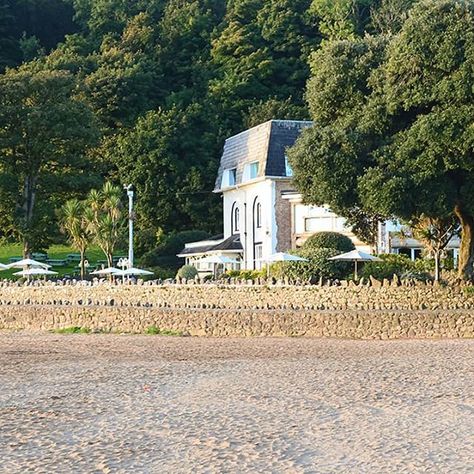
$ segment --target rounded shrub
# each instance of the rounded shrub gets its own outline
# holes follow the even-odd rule
[[[307,250],[323,248],[335,249],[343,253],[349,252],[355,249],[355,246],[350,238],[342,234],[335,232],[318,232],[307,239],[302,248],[306,251]]]
[[[191,280],[195,278],[198,274],[198,273],[197,269],[193,266],[189,265],[185,265],[179,269],[177,275],[177,277],[182,279]]]
[[[271,270],[271,275],[277,278],[282,278],[286,277],[293,281],[298,280],[307,281],[313,278],[334,279],[342,279],[348,276],[351,270],[351,264],[347,262],[332,261],[328,259],[342,253],[336,249],[328,248],[320,248],[306,249],[302,248],[296,254],[307,259],[307,262],[279,262],[272,265]]]

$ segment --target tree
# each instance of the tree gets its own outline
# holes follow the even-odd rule
[[[151,38],[153,34],[153,29],[150,25],[151,19],[144,14],[140,14],[129,21],[120,38],[105,36],[100,47],[100,54],[97,58],[97,69],[88,74],[84,80],[88,99],[97,115],[105,128],[113,130],[125,126],[131,126],[139,115],[156,105],[156,98],[159,94],[159,75],[156,64],[149,50],[154,47]]]
[[[371,75],[381,63],[385,54],[386,42],[384,38],[368,37],[351,41],[327,42],[311,59],[312,76],[308,82],[306,95],[311,117],[314,122],[314,126],[304,132],[293,148],[289,150],[288,154],[294,173],[295,186],[302,191],[305,202],[319,205],[328,204],[333,211],[346,217],[355,234],[365,242],[374,245],[376,241],[378,223],[382,220],[383,214],[365,209],[358,192],[358,178],[372,162],[370,154],[372,147],[373,138],[362,129],[360,119],[367,98],[372,92]]]
[[[15,17],[11,10],[11,6],[7,2],[3,2],[0,6],[0,72],[4,71],[5,67],[9,66],[9,67],[17,65],[21,58],[21,52],[19,47],[16,29],[14,25]]]
[[[91,190],[87,198],[86,203],[85,219],[87,224],[87,230],[91,235],[94,243],[98,245],[104,253],[109,267],[113,267],[113,254],[122,240],[124,235],[125,227],[125,218],[121,201],[122,189],[107,181],[101,190]]]
[[[462,228],[459,271],[462,278],[474,277],[474,231],[473,142],[472,116],[474,111],[473,71],[474,5],[460,0],[442,0],[417,3],[399,33],[388,40],[367,38],[360,40],[333,43],[326,46],[312,58],[321,62],[309,84],[308,93],[311,113],[316,122],[315,127],[304,134],[290,156],[298,185],[309,201],[327,202],[335,211],[342,213],[356,206],[369,213],[397,217],[406,221],[423,216],[437,218],[455,213]],[[346,74],[340,74],[351,65],[355,68]]]
[[[336,40],[353,39],[359,34],[363,32],[370,18],[370,5],[375,4],[375,0],[312,0],[311,12],[320,19],[319,28],[322,34],[329,40]]]
[[[382,0],[377,8],[372,9],[371,16],[372,29],[381,34],[394,34],[398,33],[407,19],[409,11],[417,0]]]
[[[30,255],[33,247],[44,249],[52,235],[51,225],[54,221],[54,210],[58,201],[64,196],[83,192],[94,178],[94,168],[87,160],[87,149],[96,143],[97,130],[92,112],[87,105],[76,96],[77,84],[73,76],[65,71],[37,70],[32,66],[8,71],[0,79],[0,172],[3,178],[0,182],[0,192],[4,198],[2,203],[3,227],[4,235],[22,239],[24,256]]]
[[[72,246],[80,252],[80,271],[81,279],[83,279],[85,275],[85,253],[91,242],[91,235],[88,231],[85,213],[85,203],[76,199],[71,199],[65,203],[61,210],[61,230],[68,235],[68,239]]]
[[[274,99],[281,101],[291,100],[296,106],[304,106],[303,97],[304,85],[309,74],[307,59],[310,50],[319,43],[320,36],[308,13],[311,0],[236,0],[230,2],[224,19],[212,44],[211,55],[211,64],[214,74],[209,83],[209,94],[211,99],[223,108],[219,121],[226,125],[230,132],[234,132],[242,128],[242,118],[248,114],[248,108],[259,102]]]
[[[219,200],[212,192],[218,163],[219,151],[211,137],[209,121],[207,111],[197,103],[183,110],[175,108],[148,113],[138,120],[134,128],[121,134],[112,142],[108,150],[118,169],[121,181],[133,183],[137,188],[136,221],[138,233],[153,231],[154,236],[161,229],[168,233],[174,230],[181,230],[201,228],[215,233],[220,226],[220,217]]]
[[[454,215],[449,216],[433,218],[425,216],[421,216],[411,221],[410,226],[413,232],[413,236],[422,243],[434,259],[435,265],[435,281],[439,281],[440,277],[440,262],[442,253],[459,229],[459,225]]]
[[[455,214],[461,227],[461,243],[459,263],[459,276],[471,280],[474,275],[474,205],[473,190],[474,136],[472,126],[472,118],[474,111],[474,91],[470,85],[474,80],[474,54],[471,46],[474,39],[474,7],[472,3],[455,0],[444,0],[440,2],[425,2],[415,7],[400,33],[393,39],[389,54],[379,75],[379,95],[383,101],[379,116],[384,125],[379,137],[383,138],[374,153],[374,162],[358,183],[366,207],[392,213],[408,220],[422,215],[434,218]],[[404,61],[410,56],[410,65]]]
[[[244,126],[247,128],[251,128],[273,119],[290,120],[309,120],[309,113],[306,107],[294,104],[292,97],[285,100],[280,100],[274,97],[267,100],[262,100],[254,105],[250,106],[248,112],[245,113],[244,118]]]
[[[159,39],[156,46],[156,60],[163,78],[159,83],[162,92],[166,98],[166,103],[170,106],[174,105],[184,107],[201,98],[207,93],[208,82],[212,74],[209,66],[212,34],[222,19],[225,9],[225,2],[217,2],[213,0],[168,0],[157,28],[156,35]]]

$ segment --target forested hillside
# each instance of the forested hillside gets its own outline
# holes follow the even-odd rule
[[[139,252],[154,247],[158,235],[186,229],[197,229],[213,232],[221,230],[220,199],[211,193],[224,139],[233,133],[271,118],[305,119],[310,117],[305,100],[305,87],[310,74],[309,57],[325,42],[366,35],[389,35],[400,29],[412,0],[6,0],[0,0],[0,146],[0,234],[9,239],[28,239],[32,248],[43,248],[58,237],[56,211],[69,196],[81,197],[107,178],[119,184],[132,182],[137,188],[137,219]]]

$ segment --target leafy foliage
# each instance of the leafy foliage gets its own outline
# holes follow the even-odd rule
[[[184,265],[178,270],[177,275],[178,278],[189,280],[193,279],[198,275],[198,271],[197,270],[194,266],[188,265]]]
[[[223,274],[222,274],[221,278],[235,278],[244,281],[255,280],[259,278],[266,278],[267,274],[266,269],[259,270],[229,270]]]
[[[197,230],[189,230],[160,236],[158,243],[154,249],[144,254],[140,260],[141,265],[148,267],[161,266],[171,268],[177,268],[182,262],[175,256],[182,251],[186,243],[203,240],[209,237],[208,232]]]
[[[73,20],[74,10],[69,0],[2,0],[0,7],[0,73],[6,66],[11,67],[17,66],[23,61],[28,61],[35,58],[37,53],[51,50],[70,33],[74,33],[78,29]],[[32,49],[25,46],[35,45]]]
[[[350,238],[342,234],[335,232],[318,232],[309,237],[305,242],[303,246],[305,253],[310,253],[312,250],[320,248],[328,248],[337,250],[343,253],[351,251],[355,249],[354,245]]]
[[[312,248],[303,248],[295,252],[300,256],[307,259],[309,261],[293,262],[279,262],[272,265],[271,270],[271,274],[277,278],[282,278],[286,277],[292,281],[308,281],[312,279],[343,279],[349,275],[351,266],[346,262],[331,261],[330,258],[340,254],[341,252],[333,248],[316,247]]]
[[[44,248],[49,243],[54,232],[54,211],[58,203],[77,193],[94,182],[94,167],[86,161],[88,148],[95,144],[98,136],[94,118],[88,105],[76,95],[76,79],[67,71],[52,71],[37,69],[33,65],[16,70],[9,70],[0,77],[0,193],[3,202],[0,212],[3,235],[23,241],[25,256],[34,248]]]
[[[86,327],[72,326],[71,327],[67,327],[54,330],[53,332],[57,334],[87,334],[91,333],[91,329]]]
[[[383,254],[378,256],[383,260],[380,262],[366,262],[363,267],[362,272],[362,276],[368,278],[371,276],[379,280],[390,279],[395,275],[401,278],[408,278],[424,280],[428,279],[430,277],[431,267],[429,261],[421,260],[412,261],[408,256],[396,254]]]
[[[93,242],[101,248],[107,259],[108,267],[113,267],[113,254],[116,249],[124,238],[125,224],[125,216],[123,215],[121,199],[122,189],[108,182],[106,182],[100,191],[91,190],[86,201],[85,214],[84,218],[87,225],[87,231],[92,236]]]
[[[466,278],[474,277],[474,207],[472,183],[473,142],[472,121],[474,92],[470,85],[474,82],[473,71],[474,7],[472,3],[459,0],[429,1],[416,3],[397,35],[328,42],[312,58],[313,76],[308,85],[308,99],[315,127],[305,133],[290,155],[296,182],[308,201],[329,204],[337,213],[348,214],[355,208],[376,216],[396,216],[404,220],[426,216],[440,219],[455,214],[462,228],[462,241],[460,253],[460,275]]]
[[[80,252],[80,264],[81,278],[84,278],[85,274],[85,256],[87,249],[92,242],[92,237],[88,229],[88,223],[86,219],[85,207],[85,203],[77,199],[67,200],[61,210],[60,224],[62,231],[67,234],[69,241],[74,248]]]
[[[353,38],[366,32],[397,32],[403,23],[410,0],[225,0],[4,0],[0,8],[0,69],[27,64],[0,77],[2,83],[23,75],[44,76],[37,96],[60,99],[42,110],[41,122],[48,126],[34,128],[34,140],[44,138],[43,161],[52,164],[43,167],[37,182],[38,193],[28,236],[29,246],[39,249],[57,234],[57,220],[53,211],[73,196],[82,200],[90,190],[105,181],[133,183],[137,189],[137,240],[141,254],[157,245],[159,232],[167,234],[191,228],[215,232],[222,226],[219,201],[211,191],[225,137],[271,118],[308,118],[308,109],[304,97],[305,85],[310,75],[309,56],[320,47],[322,38]],[[361,39],[358,59],[351,62],[350,47],[339,47],[340,58],[333,68],[326,66],[327,46],[311,60],[312,74],[328,78],[328,87],[322,92],[329,107],[334,96],[334,105],[327,114],[312,98],[319,86],[309,84],[308,97],[311,110],[325,116],[325,126],[339,117],[338,104],[343,102],[347,109],[363,102],[366,93],[357,93],[358,88],[372,88],[365,82],[370,75],[370,64],[378,62],[384,41],[378,40],[366,47]],[[23,168],[17,165],[0,170],[0,221],[5,233],[13,238],[26,237],[24,226],[18,231],[22,204],[19,191],[24,185]],[[14,145],[21,135],[13,128],[2,128],[2,140],[8,140],[8,145],[0,147],[0,161],[10,163]],[[63,154],[62,158],[47,159],[61,129],[68,130],[70,140],[57,147]],[[26,99],[21,86],[0,98],[3,115],[7,98],[17,107]],[[371,142],[349,136],[354,156],[370,147]],[[358,186],[353,182],[341,187],[342,200],[345,204]],[[65,95],[53,83],[52,77],[62,78],[71,85]],[[350,175],[351,161],[340,156],[338,165],[345,164],[339,173]],[[357,88],[340,78],[346,73],[359,79]],[[331,136],[324,134],[323,142],[330,148]],[[72,142],[77,149],[70,152]]]

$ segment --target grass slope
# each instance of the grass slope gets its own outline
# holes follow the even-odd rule
[[[0,245],[0,263],[8,264],[11,257],[22,257],[22,244],[6,244],[4,245]],[[49,258],[52,259],[62,260],[66,259],[67,255],[74,253],[75,254],[79,253],[74,249],[67,245],[52,245],[47,252]],[[87,258],[91,267],[94,267],[97,263],[97,261],[105,260],[105,257],[102,251],[96,247],[91,247],[86,253]],[[66,275],[72,276],[76,272],[79,270],[77,261],[68,266],[60,267],[53,267],[52,270],[58,272],[60,277]],[[15,278],[12,274],[20,270],[16,269],[1,271],[0,274],[0,278]],[[117,251],[115,255],[124,255],[124,251]]]

